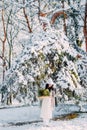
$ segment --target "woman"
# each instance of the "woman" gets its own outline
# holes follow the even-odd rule
[[[53,95],[54,97],[53,93],[54,94],[53,92],[54,88],[53,90],[53,85],[46,84],[45,90],[46,89],[48,89],[50,93],[50,96],[45,96],[42,101],[41,112],[40,116],[46,124],[47,123],[51,120],[49,119],[52,119],[52,115],[54,104]]]

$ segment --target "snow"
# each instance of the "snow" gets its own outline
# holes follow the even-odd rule
[[[14,43],[13,50],[13,55],[12,60],[17,57],[17,59],[15,63],[12,61],[13,65],[11,71],[10,70],[8,71],[10,75],[5,74],[5,78],[7,75],[7,81],[5,84],[9,83],[8,92],[13,89],[15,93],[18,91],[19,84],[23,85],[22,87],[28,86],[28,81],[32,82],[31,83],[35,81],[33,77],[41,76],[40,75],[41,73],[45,73],[44,64],[45,63],[46,65],[50,63],[48,59],[46,61],[46,55],[48,55],[48,53],[54,53],[56,54],[53,58],[54,61],[58,63],[58,61],[57,60],[63,61],[65,60],[67,64],[67,67],[63,66],[62,67],[59,72],[56,86],[62,86],[62,88],[68,88],[70,83],[70,90],[75,90],[75,92],[79,95],[80,93],[81,100],[85,100],[87,105],[87,102],[87,95],[86,91],[84,92],[85,89],[82,89],[83,85],[87,87],[87,71],[86,67],[87,67],[86,59],[87,58],[76,61],[78,62],[78,71],[80,74],[80,76],[78,76],[77,69],[75,65],[72,61],[68,61],[68,59],[65,55],[61,60],[59,58],[59,54],[62,55],[61,52],[65,53],[66,52],[73,57],[73,58],[77,56],[78,53],[69,42],[69,38],[72,43],[76,40],[75,38],[74,31],[75,31],[73,26],[74,26],[73,22],[71,18],[68,18],[66,21],[67,28],[71,29],[73,31],[67,31],[71,34],[68,34],[68,38],[67,38],[62,30],[63,28],[63,22],[60,18],[60,22],[57,23],[56,28],[58,24],[60,29],[61,30],[57,29],[59,30],[53,29],[56,27],[51,27],[50,22],[51,15],[48,18],[40,17],[41,25],[39,25],[38,14],[38,2],[36,1],[30,0],[30,2],[26,2],[24,6],[21,2],[18,2],[18,4],[12,0],[10,1],[9,0],[9,6],[10,8],[10,3],[11,1],[11,3],[13,7],[13,11],[12,15],[16,10],[17,14],[11,17],[15,20],[12,20],[15,25],[16,28],[11,31],[15,30],[14,31],[14,35],[11,36],[15,38],[13,42]],[[80,113],[78,117],[71,120],[56,120],[58,121],[51,120],[49,124],[47,125],[43,123],[39,116],[40,114],[40,107],[38,106],[21,106],[19,107],[15,106],[9,108],[0,108],[0,130],[55,130],[86,130],[87,128],[87,107],[83,102],[83,105],[81,101],[73,99],[73,96],[72,99],[76,102],[74,103],[79,103],[79,106],[72,105],[68,104],[69,102],[67,95],[64,95],[65,100],[67,101],[67,105],[63,104],[59,104],[57,108],[56,107],[52,117],[59,116],[66,114],[70,112],[75,112],[82,111],[86,112],[86,113]],[[30,25],[32,22],[32,29],[33,33],[29,35],[26,30],[26,28],[22,23],[21,18],[23,21],[22,16],[22,11],[18,12],[19,8],[22,7],[27,7],[29,4],[29,8],[30,8],[28,12],[32,12],[33,16],[28,16],[31,17],[32,21],[29,19],[30,21]],[[48,11],[54,13],[63,9],[61,7],[63,6],[55,0],[49,3],[48,0],[47,1],[43,1],[42,0],[40,9],[43,13]],[[64,6],[64,10],[68,11],[72,8],[76,10],[83,15],[81,6],[85,4],[85,0],[82,1],[84,2],[80,1],[80,5],[78,9],[78,3],[72,1],[70,2],[70,6],[68,6],[67,2],[64,3],[65,7]],[[23,103],[29,104],[29,98],[25,97],[23,101],[22,95],[18,92],[18,95],[15,97],[20,99]],[[31,61],[30,60],[31,58],[35,58],[39,60],[38,64],[33,65]],[[53,71],[50,67],[46,70],[48,75],[52,75]],[[43,29],[43,25],[44,21],[47,24],[46,31],[42,31]],[[81,40],[83,38],[83,34],[81,34],[82,31],[80,27],[79,31],[79,35]],[[76,18],[81,21],[80,22],[78,21],[79,25],[82,25],[83,21],[81,17]],[[18,27],[20,31],[19,32],[17,36],[17,37],[18,38],[14,37],[17,31],[16,29]],[[45,58],[45,61],[41,59],[41,55],[38,59],[38,57],[41,53]],[[15,104],[13,105],[18,105],[19,103],[15,98],[13,102]],[[52,2],[56,3],[56,1],[59,5],[54,7],[54,5],[53,7]],[[81,78],[83,82],[81,88],[80,84],[80,78]],[[33,96],[33,94],[32,93],[28,93],[30,94],[27,96],[31,95],[31,100]],[[43,79],[40,82],[44,84]],[[62,95],[59,96],[62,98],[62,102],[63,100]],[[85,48],[85,43],[82,48]],[[17,16],[18,17],[14,19],[15,16]],[[22,53],[21,52],[24,47],[24,49]],[[26,68],[31,68],[31,70],[30,70]],[[47,74],[45,78],[46,80],[47,78]],[[23,66],[21,65],[26,62]],[[4,2],[8,2],[8,1],[7,0]],[[9,13],[8,7],[7,9],[8,11]],[[72,26],[71,28],[71,24],[72,22]],[[25,70],[25,74],[23,73]],[[75,72],[74,74],[71,72]],[[12,85],[12,89],[10,88]],[[61,6],[60,8],[57,7]],[[33,9],[32,11],[30,10]],[[20,24],[19,22],[20,19]],[[85,64],[84,62],[85,59]]]
[[[40,108],[37,104],[37,106],[29,106],[13,107],[0,109],[0,130],[76,130],[74,129],[79,130],[86,130],[87,128],[87,113],[80,113],[78,117],[70,120],[63,120],[59,119],[55,121],[53,120],[52,119],[48,125],[43,122],[42,123],[42,119],[40,119]],[[59,104],[57,108],[56,106],[54,113],[53,111],[53,118],[56,115],[60,115],[68,113],[71,111],[73,112],[74,111],[79,111],[79,106],[71,105]],[[84,107],[87,109],[87,106]]]

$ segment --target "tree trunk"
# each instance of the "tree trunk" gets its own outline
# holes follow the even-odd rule
[[[4,9],[2,9],[2,23],[3,27],[2,25],[3,29],[3,35],[4,33],[3,40],[1,37],[0,39],[2,43],[2,58],[3,64],[2,62],[3,69],[2,82],[4,87],[5,72],[6,68],[5,54],[5,44],[7,36],[5,24],[4,17]],[[4,98],[3,91],[2,94],[1,101],[3,101],[3,96]]]
[[[66,18],[64,14],[63,16],[63,20],[64,26],[63,24],[65,34],[67,35],[67,31],[66,24],[66,19],[64,18]],[[63,11],[64,13],[64,0],[62,0],[62,5]]]
[[[38,0],[38,19],[40,24],[40,11],[41,13],[40,8],[40,0]]]
[[[26,13],[25,7],[23,7],[23,10],[24,16],[26,20],[27,26],[29,30],[29,33],[32,33],[32,28],[31,30],[29,19],[27,14]],[[23,0],[23,4],[25,4],[25,0]]]
[[[12,49],[10,45],[9,48],[9,70],[11,66],[12,54]]]
[[[86,53],[87,51],[87,0],[86,0],[85,9],[85,13],[84,24],[84,28],[83,28],[85,40],[86,48]]]
[[[5,45],[7,34],[6,36],[6,31],[4,19],[4,9],[2,9],[2,20],[3,26],[4,38],[2,41],[3,46],[2,47],[2,52],[3,64],[3,81],[4,83],[5,73],[5,64],[6,66],[5,61],[5,54],[4,56],[5,50]]]
[[[57,11],[59,12],[55,12],[52,17],[51,20],[51,22],[49,23],[54,24],[55,22],[55,21],[57,18],[58,17],[62,15],[64,15],[65,18],[67,15],[64,11]]]

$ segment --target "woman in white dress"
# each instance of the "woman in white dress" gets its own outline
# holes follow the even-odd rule
[[[45,90],[46,89],[48,89],[50,93],[50,96],[47,96],[43,97],[42,101],[41,112],[40,116],[46,124],[47,123],[51,120],[49,119],[52,119],[52,115],[53,109],[55,105],[54,102],[55,102],[54,99],[53,95],[54,97],[53,90],[53,85],[46,84]]]

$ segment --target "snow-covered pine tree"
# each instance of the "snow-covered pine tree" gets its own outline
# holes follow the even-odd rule
[[[65,99],[63,100],[70,100],[73,96],[73,94],[69,95],[67,94],[69,93],[65,92],[69,90],[72,94],[77,88],[81,88],[80,84],[80,80],[78,75],[75,63],[77,59],[76,60],[77,53],[70,45],[67,38],[60,29],[60,32],[49,27],[46,31],[42,30],[40,32],[36,32],[31,34],[31,39],[28,40],[27,43],[22,52],[15,62],[12,67],[8,72],[6,78],[6,83],[7,93],[4,93],[8,95],[10,94],[10,91],[12,91],[13,97],[21,101],[21,102],[28,101],[29,104],[33,102],[35,95],[38,96],[37,92],[39,87],[44,87],[49,77],[53,80],[56,85],[57,91],[62,96],[60,97]],[[63,90],[61,94],[61,89]],[[57,97],[59,96],[58,94]]]

